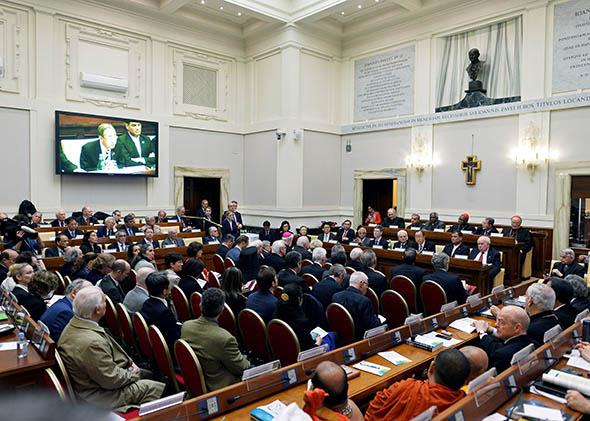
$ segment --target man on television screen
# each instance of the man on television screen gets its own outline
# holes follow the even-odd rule
[[[125,124],[126,132],[118,137],[117,142],[117,149],[121,148],[123,155],[126,159],[123,166],[134,166],[143,165],[152,168],[156,165],[156,154],[155,141],[144,135],[142,135],[142,123],[135,121],[127,121]]]
[[[117,142],[117,135],[113,126],[108,123],[101,123],[97,129],[99,139],[94,141],[89,142],[82,146],[80,157],[80,165],[82,169],[86,171],[109,170],[113,170],[117,168],[117,162],[123,158],[123,154],[117,150],[116,146]]]

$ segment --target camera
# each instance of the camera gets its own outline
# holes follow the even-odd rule
[[[286,131],[282,129],[277,129],[276,132],[276,137],[277,141],[278,141],[282,140],[285,136],[286,135]]]

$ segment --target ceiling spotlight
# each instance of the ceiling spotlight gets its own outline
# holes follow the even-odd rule
[[[205,4],[205,0],[201,0],[200,2],[203,6]]]
[[[361,9],[362,7],[362,5],[360,4],[356,6],[358,7],[356,8]]]
[[[242,16],[242,14],[243,13],[239,12],[238,11],[237,16]]]
[[[345,15],[345,12],[343,11],[339,12],[342,14],[340,15]]]
[[[222,6],[219,7],[220,10],[224,10],[224,7]]]

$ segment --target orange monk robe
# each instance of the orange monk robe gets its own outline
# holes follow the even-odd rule
[[[463,391],[456,391],[442,385],[437,384],[433,384],[428,381],[420,381],[413,379],[407,379],[396,383],[387,388],[377,393],[375,397],[371,402],[365,414],[365,421],[395,420],[398,421],[409,420],[433,406],[437,406],[439,413],[465,396]]]

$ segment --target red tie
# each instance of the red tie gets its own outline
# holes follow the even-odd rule
[[[480,253],[480,255],[478,259],[479,262],[483,262],[484,253]]]

